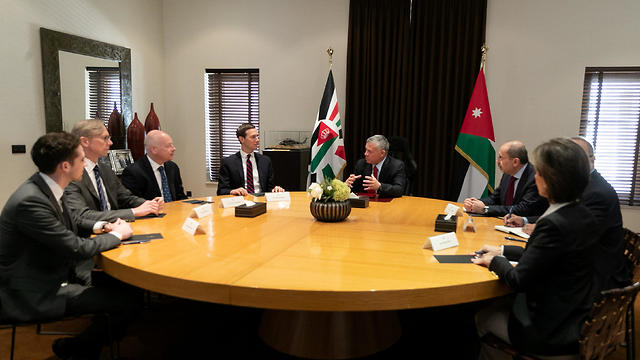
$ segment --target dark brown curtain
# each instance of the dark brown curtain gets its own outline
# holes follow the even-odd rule
[[[405,137],[418,164],[418,171],[413,184],[413,195],[447,199],[452,199],[459,190],[455,168],[465,164],[458,162],[454,148],[479,69],[481,58],[481,47],[484,42],[487,0],[351,0],[348,41],[347,78],[345,113],[345,146],[347,153],[347,175],[352,170],[356,160],[363,157],[365,139],[374,134]]]

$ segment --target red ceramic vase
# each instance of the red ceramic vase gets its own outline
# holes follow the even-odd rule
[[[128,146],[131,151],[133,157],[135,161],[144,155],[144,150],[145,128],[139,120],[136,112],[133,120],[129,126],[127,132],[127,140]]]
[[[150,111],[146,118],[145,123],[145,129],[146,133],[147,133],[153,130],[160,130],[160,127],[159,120],[154,110],[154,106],[152,101]]]
[[[111,147],[113,149],[125,149],[124,127],[122,119],[122,115],[118,112],[116,102],[114,102],[114,108],[109,118],[108,125],[108,131],[111,137],[113,144]]]

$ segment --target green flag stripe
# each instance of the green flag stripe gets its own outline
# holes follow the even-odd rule
[[[324,178],[327,179],[327,178],[331,179],[335,178],[335,175],[332,168],[330,164],[327,164],[322,170]]]
[[[311,172],[315,172],[316,169],[319,164],[338,137],[336,136],[322,144],[321,148],[318,151],[316,155],[312,160],[311,165]]]
[[[462,155],[466,159],[488,180],[488,185],[491,192],[493,192],[493,185],[495,182],[495,150],[488,139],[470,134],[460,133],[455,147],[456,151]]]

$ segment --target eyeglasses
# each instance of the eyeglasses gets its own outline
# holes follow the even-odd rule
[[[95,137],[103,140],[103,141],[108,142],[111,138],[111,136],[109,135],[105,136],[101,136],[103,137],[97,136]]]

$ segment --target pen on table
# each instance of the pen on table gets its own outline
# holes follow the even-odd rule
[[[123,242],[123,244],[134,244],[145,243],[151,241],[148,239],[143,239],[139,240],[132,240]]]
[[[507,236],[505,236],[505,239],[513,241],[522,242],[527,243],[527,240],[518,239],[513,237]]]
[[[511,206],[510,205],[509,210],[507,217],[507,220],[510,219],[511,216],[513,211],[513,206]]]

